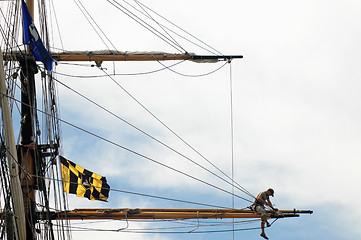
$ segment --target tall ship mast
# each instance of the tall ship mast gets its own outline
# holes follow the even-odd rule
[[[139,225],[139,221],[143,221],[148,225],[169,224],[165,227],[141,228],[133,232],[154,234],[176,232],[199,233],[217,231],[222,232],[235,231],[235,226],[261,221],[261,215],[250,206],[256,198],[252,194],[194,148],[116,80],[119,75],[127,76],[147,74],[164,70],[178,73],[173,67],[186,61],[193,64],[193,68],[201,63],[206,65],[223,64],[202,75],[209,75],[226,65],[243,58],[240,54],[222,54],[203,42],[197,43],[211,49],[207,54],[189,53],[174,39],[177,34],[153,18],[161,16],[138,1],[130,9],[128,1],[124,6],[116,1],[107,1],[112,8],[130,17],[155,34],[168,44],[176,48],[179,53],[171,53],[160,51],[118,51],[114,46],[81,1],[74,1],[104,42],[108,41],[107,50],[71,50],[57,49],[51,46],[52,23],[48,17],[49,12],[55,15],[51,0],[39,2],[17,0],[4,2],[2,13],[4,21],[1,26],[1,106],[2,120],[1,143],[1,239],[71,239],[74,231],[91,231],[97,229],[76,225],[80,222],[105,221],[119,222],[127,226],[114,229],[104,229],[104,231],[126,233],[131,230],[130,225]],[[85,165],[72,160],[79,158],[79,154],[85,156],[96,148],[98,153],[107,149],[103,144],[121,149],[123,153],[118,153],[119,158],[140,158],[148,163],[139,163],[139,172],[120,170],[125,174],[139,176],[138,185],[143,181],[144,185],[153,178],[147,170],[149,163],[173,173],[165,177],[165,181],[172,181],[172,174],[184,177],[185,185],[189,185],[188,181],[212,188],[219,193],[232,196],[233,202],[232,206],[191,200],[187,200],[191,193],[184,192],[184,198],[179,198],[129,190],[122,190],[111,186],[120,186],[115,177],[110,179],[102,170],[104,165],[113,164],[116,159],[108,158],[106,153],[97,168],[89,160]],[[76,90],[62,81],[62,77],[81,79],[80,75],[62,73],[60,69],[69,65],[79,65],[100,71],[102,74],[93,78],[107,77],[132,100],[156,122],[168,131],[194,153],[213,168],[205,166],[159,138],[156,133],[151,134],[142,128],[140,123],[131,123],[110,109],[122,103],[116,101],[108,109],[98,102],[106,101],[106,94],[96,101]],[[195,171],[186,172],[168,160],[158,160],[168,155],[153,156],[158,150],[132,148],[119,141],[104,137],[91,128],[90,122],[97,121],[101,125],[107,124],[100,115],[92,114],[93,108],[100,109],[138,132],[132,136],[121,128],[111,128],[115,135],[125,135],[134,140],[140,134],[186,160],[191,167],[202,170],[216,178],[220,182],[212,183],[195,175]],[[59,84],[62,92],[65,88],[92,104],[87,117],[95,117],[82,125],[75,124],[65,116],[60,116]],[[127,64],[156,62],[162,69],[142,72],[117,74],[114,66],[120,62]],[[148,205],[136,206],[130,201],[129,206],[119,205],[111,200],[113,193],[121,193],[136,197],[152,198],[158,204],[154,207]],[[101,146],[96,144],[84,146],[81,142],[70,142],[62,139],[62,129],[66,135],[69,127],[76,130],[78,134],[84,134],[103,142]],[[266,217],[274,220],[295,217],[313,211],[292,209],[275,211],[268,208]],[[66,147],[76,149],[76,156],[66,156]],[[173,201],[172,207],[164,207],[159,201]],[[77,205],[85,207],[71,208],[71,201],[82,201]],[[244,201],[242,207],[235,206],[234,198]],[[144,18],[162,30],[156,30],[154,26],[147,25]],[[226,226],[227,230],[208,230]],[[173,221],[179,223],[178,227],[169,226]],[[194,221],[180,226],[185,219]],[[99,80],[99,87],[107,84]],[[36,16],[33,9],[37,9],[40,14]],[[73,109],[76,103],[69,103]],[[112,94],[114,88],[106,92]],[[77,119],[76,114],[69,119]],[[134,11],[135,6],[141,7]],[[75,108],[82,108],[81,104]],[[108,69],[113,66],[112,72]],[[110,168],[106,172],[111,173]]]

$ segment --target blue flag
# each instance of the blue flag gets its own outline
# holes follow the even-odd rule
[[[28,45],[32,53],[35,58],[43,63],[46,69],[46,70],[51,71],[53,67],[53,63],[54,61],[49,53],[46,49],[35,26],[32,18],[25,2],[22,0],[23,19],[24,33],[24,43]]]

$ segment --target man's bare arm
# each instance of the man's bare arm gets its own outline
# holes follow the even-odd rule
[[[271,203],[270,199],[268,199],[266,205],[267,205],[274,210],[277,211],[278,209],[273,207],[272,203]]]

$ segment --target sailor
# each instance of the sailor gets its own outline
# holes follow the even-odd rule
[[[257,196],[252,206],[255,211],[260,214],[261,214],[261,225],[262,233],[259,235],[266,239],[268,239],[268,238],[265,233],[264,228],[266,223],[268,228],[270,225],[267,219],[265,207],[265,205],[268,206],[275,211],[278,211],[278,209],[273,207],[273,206],[269,198],[269,196],[275,197],[274,196],[274,190],[271,188],[270,188],[266,191],[260,192]]]

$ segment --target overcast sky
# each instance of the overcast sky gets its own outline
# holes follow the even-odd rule
[[[232,160],[230,86],[232,80],[234,139],[234,180],[254,195],[270,187],[275,188],[275,196],[272,201],[280,209],[309,209],[314,211],[314,215],[303,215],[299,218],[277,220],[267,233],[271,239],[356,239],[361,236],[361,231],[357,224],[361,216],[361,211],[356,202],[360,198],[361,114],[361,67],[361,2],[352,0],[296,1],[254,1],[232,0],[219,2],[147,0],[142,2],[222,53],[244,55],[243,59],[233,61],[213,74],[202,77],[185,77],[168,70],[152,74],[132,76],[113,76],[115,80],[169,127],[228,175],[232,176]],[[63,155],[83,167],[106,176],[112,188],[228,207],[232,207],[232,196],[215,189],[62,124]],[[127,147],[231,192],[231,186],[211,175],[68,90],[59,86],[59,98],[62,118],[121,145]],[[216,173],[222,175],[168,131],[133,100],[110,78],[75,78],[58,75],[58,79],[123,118]],[[178,52],[117,10],[108,1],[87,1],[84,5],[117,49],[121,51],[153,51]],[[98,50],[106,48],[73,1],[54,1],[63,45],[55,38],[55,46],[69,50]],[[111,192],[108,204],[69,196],[69,207],[194,208],[198,206]],[[74,239],[85,236],[89,239],[110,238],[133,239],[233,239],[232,233],[196,234],[155,234],[92,232],[75,232]],[[102,64],[108,73],[141,73],[163,68],[159,63],[134,63]],[[184,74],[199,75],[220,68],[225,63],[205,64],[185,62],[171,69]],[[73,75],[103,75],[104,71],[86,66],[72,66],[60,64],[55,71]],[[260,229],[235,232],[235,239],[259,239]],[[93,228],[103,227],[118,229],[126,227],[126,222],[107,222],[102,225],[85,224]],[[199,54],[209,53],[180,39],[179,43],[185,50]],[[235,197],[235,208],[246,208],[250,203]],[[238,225],[234,228],[259,227],[258,224]],[[139,223],[130,222],[129,228],[145,227]],[[242,192],[235,190],[237,195],[247,198]],[[153,223],[147,223],[147,227],[154,227]]]

